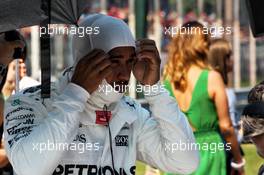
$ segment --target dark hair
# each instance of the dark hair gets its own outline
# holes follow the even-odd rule
[[[27,55],[27,47],[26,42],[24,38],[20,33],[20,32],[16,30],[13,30],[5,32],[5,40],[7,41],[11,41],[20,40],[24,43],[25,47],[24,47],[22,52],[21,55],[21,59],[25,62]]]
[[[229,60],[232,52],[231,47],[228,41],[224,39],[220,38],[221,39],[216,39],[212,40],[210,45],[208,57],[210,65],[217,71],[220,73],[226,85],[228,84],[228,71],[226,62],[228,58]]]
[[[251,89],[248,95],[248,103],[252,103],[262,101],[264,101],[264,81],[262,81],[262,82],[255,86]]]

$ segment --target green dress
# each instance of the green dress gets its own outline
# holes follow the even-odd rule
[[[196,130],[194,133],[196,139],[196,143],[200,145],[200,150],[199,148],[200,156],[200,164],[197,170],[191,174],[198,175],[226,175],[226,162],[225,151],[223,147],[224,143],[220,135],[219,128],[218,119],[217,115],[216,108],[213,102],[210,98],[208,92],[208,76],[209,70],[203,70],[200,75],[198,79],[192,94],[192,98],[190,106],[187,111],[183,111],[187,117],[190,123]],[[171,96],[174,96],[170,82],[167,80],[163,83],[170,93]],[[167,173],[166,175],[172,175]]]

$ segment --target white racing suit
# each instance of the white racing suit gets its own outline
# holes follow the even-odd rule
[[[68,83],[58,83],[52,86],[51,93],[51,98],[43,100],[40,96],[40,87],[33,87],[25,90],[13,96],[6,102],[4,120],[5,130],[4,135],[7,154],[16,174],[21,175],[102,175],[134,175],[136,170],[136,159],[167,172],[187,174],[193,172],[197,167],[199,163],[199,154],[197,150],[181,150],[173,148],[176,143],[194,143],[195,141],[193,133],[184,114],[180,111],[176,101],[165,92],[156,91],[144,96],[150,105],[150,113],[146,110],[138,103],[134,100],[125,96],[111,109],[112,115],[110,123],[114,164],[112,163],[108,127],[103,125],[95,124],[95,109],[87,104],[87,100],[90,96],[87,91],[75,84],[67,82]],[[115,170],[114,174],[113,165]]]

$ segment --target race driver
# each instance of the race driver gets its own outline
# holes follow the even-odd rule
[[[192,173],[197,167],[199,163],[198,149],[176,149],[176,144],[193,144],[195,140],[191,129],[185,116],[180,110],[175,100],[169,96],[160,84],[160,57],[153,40],[144,39],[136,42],[126,24],[121,20],[112,17],[99,14],[87,16],[80,24],[81,28],[91,27],[100,31],[83,37],[75,35],[73,41],[73,48],[75,63],[72,68],[67,69],[60,78],[51,88],[51,99],[41,99],[39,87],[29,88],[10,98],[5,106],[5,147],[10,161],[17,175],[23,175],[131,175],[135,174],[136,159],[167,172],[186,174]],[[131,71],[143,87],[145,97],[150,106],[150,113],[146,110],[135,100],[124,95],[122,88],[111,88],[117,85],[122,86],[128,85]],[[85,145],[85,150],[80,150],[80,144]]]

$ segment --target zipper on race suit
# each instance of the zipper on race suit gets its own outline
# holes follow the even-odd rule
[[[114,157],[113,152],[112,137],[111,130],[109,122],[108,113],[107,107],[105,104],[103,108],[104,113],[104,117],[106,118],[107,123],[106,127],[107,126],[109,134],[109,140],[110,144],[109,142],[111,155],[112,166],[114,174],[115,174],[115,170]]]

